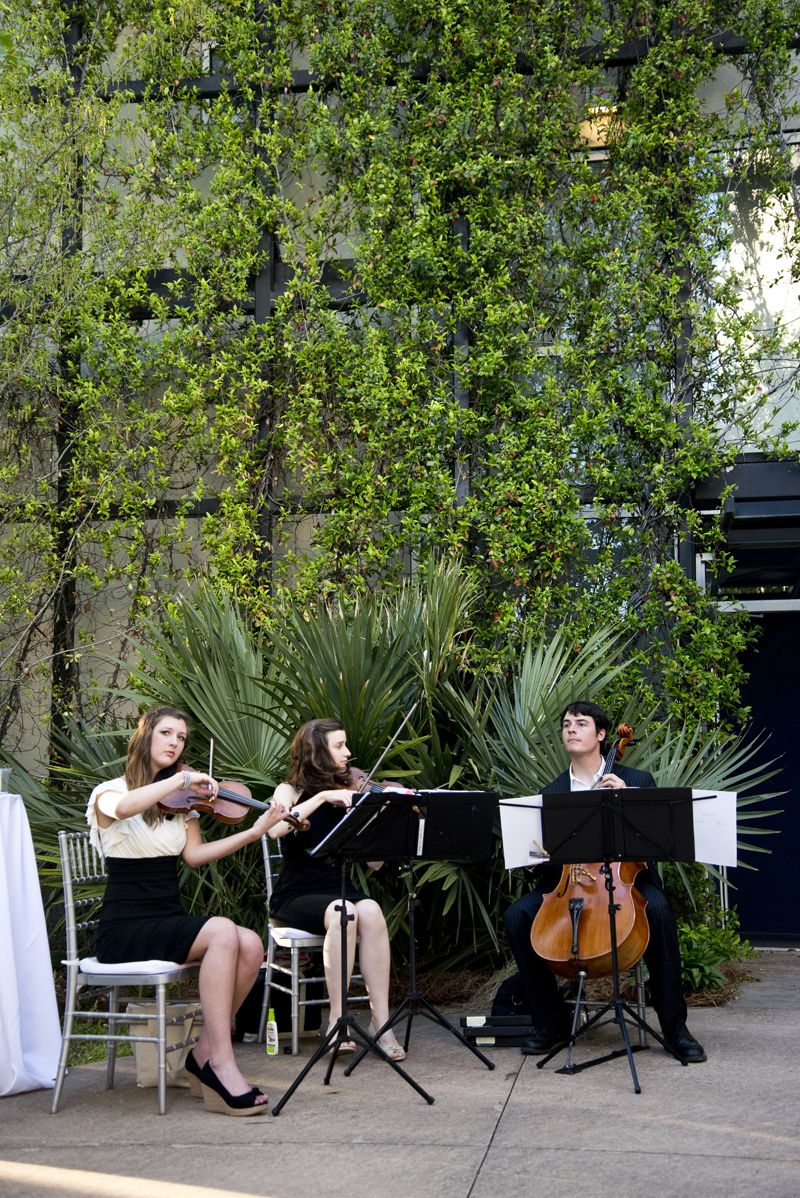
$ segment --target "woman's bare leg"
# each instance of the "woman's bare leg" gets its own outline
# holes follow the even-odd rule
[[[199,991],[203,1012],[203,1024],[198,1043],[193,1050],[196,1061],[201,1065],[208,1061],[220,1081],[233,1096],[243,1094],[252,1089],[236,1065],[231,1038],[231,1024],[235,1012],[252,986],[263,958],[263,947],[258,936],[250,930],[238,927],[227,919],[215,916],[205,924],[192,946],[187,961],[200,961]]]
[[[340,910],[341,900],[337,900],[329,905],[325,912],[326,933],[323,948],[323,962],[330,1007],[329,1025],[333,1023],[342,1014],[341,991],[341,941]],[[349,901],[346,905],[348,915],[354,916],[347,924],[347,953],[346,974],[348,989],[353,970],[355,954],[357,931],[356,907]]]
[[[378,904],[372,900],[364,900],[356,905],[359,942],[359,967],[368,991],[373,1023],[376,1031],[389,1019],[390,944],[384,916]]]
[[[380,906],[371,899],[357,903],[359,946],[359,968],[368,989],[373,1029],[376,1033],[389,1019],[389,991],[391,958],[388,929]],[[384,1049],[399,1047],[394,1033],[391,1029],[380,1037],[379,1042]]]

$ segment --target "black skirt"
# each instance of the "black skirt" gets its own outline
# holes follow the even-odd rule
[[[189,916],[184,912],[180,899],[177,880],[177,856],[139,859],[107,858],[108,879],[96,935],[95,951],[98,960],[107,964],[154,959],[184,963],[199,932],[211,916]]]
[[[330,903],[342,897],[341,869],[339,865],[311,855],[310,850],[314,848],[338,825],[346,813],[343,809],[324,804],[309,817],[308,830],[290,833],[282,839],[282,867],[271,896],[270,913],[274,919],[317,935],[325,934],[324,913]],[[347,880],[345,898],[352,902],[359,902],[369,897]],[[303,792],[300,801],[309,796]]]
[[[341,901],[341,889],[338,893],[298,895],[282,903],[279,909],[271,907],[271,913],[275,922],[300,929],[314,935],[324,935],[326,931],[324,919],[325,911],[332,902]],[[355,888],[348,886],[346,896],[347,900],[354,903],[365,900],[368,896]],[[339,913],[335,918],[338,925]]]

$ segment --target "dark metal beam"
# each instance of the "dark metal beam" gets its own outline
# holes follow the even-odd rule
[[[637,65],[645,59],[651,47],[650,39],[641,38],[629,41],[610,51],[603,43],[578,47],[574,51],[575,61],[582,63],[592,63],[610,69]],[[174,89],[177,95],[191,92],[199,99],[214,99],[224,92],[235,94],[238,89],[233,77],[222,73],[214,73],[206,76],[189,77],[176,83]],[[337,90],[338,80],[324,78],[306,69],[292,71],[290,84],[275,89],[275,96],[305,94],[312,86],[323,91]],[[758,52],[758,47],[751,39],[727,30],[711,33],[710,38],[713,48],[723,57],[738,57]],[[130,80],[111,85],[108,91],[109,95],[122,91],[130,94],[131,100],[141,100],[153,84],[140,80]],[[535,58],[520,53],[515,61],[515,70],[522,75],[536,74],[537,63]],[[432,70],[430,62],[421,62],[412,68],[412,78],[419,82],[426,82]],[[800,28],[790,33],[787,38],[787,49],[800,51]]]

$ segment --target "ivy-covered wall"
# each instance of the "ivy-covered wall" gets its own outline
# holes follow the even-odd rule
[[[723,468],[743,445],[781,450],[767,434],[770,387],[763,370],[786,338],[744,309],[736,277],[724,269],[733,238],[733,198],[757,180],[759,201],[781,209],[787,243],[797,253],[790,146],[781,131],[790,115],[798,7],[778,0],[587,3],[558,0],[352,0],[77,2],[2,0],[0,215],[2,470],[0,572],[5,739],[39,726],[42,686],[50,689],[52,719],[69,709],[92,718],[110,700],[93,692],[101,651],[134,652],[141,618],[209,572],[268,625],[284,605],[385,587],[430,554],[459,554],[480,573],[481,617],[476,643],[487,667],[502,661],[527,630],[567,624],[579,639],[602,620],[622,619],[636,639],[640,677],[680,716],[709,720],[735,717],[746,625],[711,608],[690,578],[694,550],[725,560],[719,521],[692,512],[692,483]],[[718,112],[703,101],[723,63],[738,79]]]

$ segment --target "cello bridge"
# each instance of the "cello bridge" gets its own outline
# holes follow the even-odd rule
[[[596,881],[596,875],[592,875],[582,864],[574,864],[570,866],[570,882],[573,884],[579,884],[581,880],[587,879],[592,882]]]

